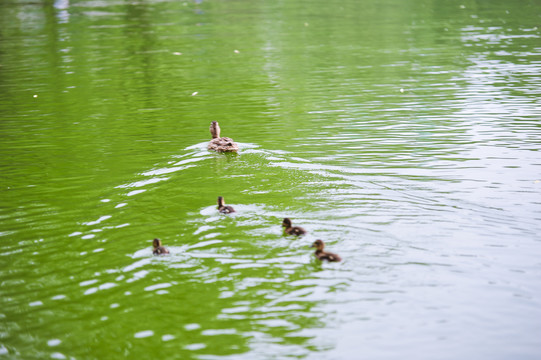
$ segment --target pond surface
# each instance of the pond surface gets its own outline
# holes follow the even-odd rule
[[[541,355],[541,55],[540,5],[538,1],[353,0],[275,1],[207,0],[187,1],[11,0],[0,2],[0,358],[27,359],[284,359],[539,359]],[[241,148],[238,155],[207,152],[209,122],[219,120],[223,135],[235,139]],[[345,260],[340,263],[318,263],[309,247],[318,238]],[[280,224],[286,216],[310,232],[303,238],[284,236]],[[172,254],[153,258],[151,248],[153,238],[160,237]],[[238,211],[233,216],[220,215],[215,208],[218,195]]]

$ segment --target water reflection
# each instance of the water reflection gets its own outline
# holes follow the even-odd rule
[[[57,16],[59,25],[60,24],[69,22],[69,10],[68,12],[69,6],[69,0],[55,0],[54,3],[54,8],[58,10]]]
[[[506,2],[453,4],[429,1],[371,4],[364,2],[274,3],[218,2],[74,2],[56,0],[44,6],[16,1],[0,5],[0,19],[5,26],[0,44],[2,135],[2,220],[0,254],[2,340],[0,353],[16,357],[107,358],[114,354],[172,358],[354,358],[361,352],[369,358],[417,357],[421,347],[425,357],[441,358],[443,353],[480,358],[537,356],[538,281],[539,184],[538,63],[534,61],[539,33],[530,4],[512,7]],[[242,142],[239,157],[207,152],[208,124],[213,119],[227,124],[227,133]],[[310,244],[319,237],[345,258],[342,264],[321,264],[314,259]],[[311,232],[302,240],[283,236],[280,223],[286,215]],[[215,203],[220,194],[238,210],[234,217],[218,214]],[[161,237],[172,254],[162,257],[151,256],[152,238]]]

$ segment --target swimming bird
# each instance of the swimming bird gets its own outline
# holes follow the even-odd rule
[[[156,255],[160,255],[169,254],[169,250],[162,246],[162,243],[160,239],[156,238],[153,241],[153,249],[154,247],[153,254]]]
[[[326,260],[330,262],[337,262],[341,261],[341,257],[335,253],[327,252],[323,250],[325,246],[324,242],[321,240],[317,240],[310,246],[316,248],[316,250],[314,254],[319,260]]]
[[[220,129],[219,125],[217,121],[212,121],[209,128],[212,138],[208,145],[208,150],[213,150],[219,152],[237,152],[239,149],[238,144],[234,142],[231,138],[225,137],[220,137]]]
[[[218,199],[218,209],[220,213],[226,214],[233,213],[235,212],[234,208],[230,206],[226,206],[225,203],[224,198],[221,196],[219,196]]]
[[[295,226],[296,227],[293,227],[290,219],[288,218],[284,218],[283,221],[282,225],[285,229],[284,230],[286,234],[300,236],[306,234],[307,232],[304,228]]]

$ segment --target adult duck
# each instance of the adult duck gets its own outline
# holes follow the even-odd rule
[[[218,152],[238,152],[239,148],[238,149],[238,144],[234,142],[231,138],[225,137],[220,137],[220,129],[219,125],[217,121],[212,121],[209,129],[212,136],[212,140],[208,143],[208,149]]]
[[[169,250],[165,248],[162,244],[161,240],[157,238],[156,237],[153,241],[153,254],[156,255],[160,255],[169,254]]]
[[[314,254],[318,259],[322,261],[325,260],[331,262],[337,262],[341,261],[341,257],[335,253],[327,252],[323,250],[325,246],[324,242],[321,240],[317,240],[310,246],[316,248],[316,250]]]
[[[220,213],[226,214],[233,213],[235,212],[234,208],[230,206],[226,206],[225,203],[224,198],[221,196],[219,196],[218,199],[218,209]]]
[[[284,227],[284,231],[286,234],[300,236],[306,234],[307,232],[304,228],[296,226],[292,226],[292,221],[288,218],[284,218],[283,221],[282,226]]]

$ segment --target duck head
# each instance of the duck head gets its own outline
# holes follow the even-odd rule
[[[218,138],[220,138],[220,129],[219,125],[217,121],[212,121],[209,129],[213,139]]]
[[[316,248],[317,251],[322,251],[325,245],[323,241],[321,240],[316,240],[311,246],[311,247]]]
[[[223,197],[221,196],[219,196],[217,200],[218,204],[218,206],[219,208],[225,206],[225,202]]]
[[[283,221],[282,226],[286,228],[290,228],[292,225],[292,223],[290,219],[288,218],[284,218]]]
[[[157,238],[156,237],[153,241],[153,246],[155,249],[162,246],[161,240]]]

